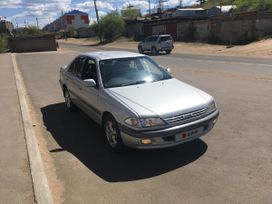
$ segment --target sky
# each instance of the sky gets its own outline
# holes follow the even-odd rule
[[[37,21],[40,28],[51,22],[60,16],[62,11],[65,13],[71,10],[76,9],[83,11],[89,14],[90,22],[94,22],[96,18],[95,16],[94,5],[93,0],[0,0],[0,17],[3,16],[8,20],[12,21],[15,27],[19,26],[20,27],[24,26],[37,25]],[[117,9],[119,10],[129,5],[138,6],[144,15],[148,10],[148,0],[97,0],[97,4],[100,17],[112,11]],[[180,4],[180,0],[164,0],[163,4],[164,8],[168,8],[176,6]],[[182,0],[182,5],[190,5],[196,2],[194,0]],[[158,0],[150,0],[152,10],[157,4]]]

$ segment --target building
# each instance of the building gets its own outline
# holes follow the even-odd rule
[[[1,17],[0,15],[0,33],[2,33],[11,34],[14,28],[13,23],[9,21],[7,21],[5,17]]]
[[[214,16],[227,15],[233,11],[233,10],[237,8],[237,6],[233,5],[225,5],[223,6],[215,6],[211,8],[208,10],[208,14],[210,17]]]
[[[89,27],[89,17],[87,13],[79,11],[80,10],[73,10],[67,13],[66,13],[51,23],[45,26],[43,29],[50,32],[54,32],[64,30],[74,29],[85,28]]]
[[[191,18],[206,17],[207,15],[207,10],[206,10],[202,8],[180,8],[176,10],[172,15],[172,17],[178,17],[187,18]]]

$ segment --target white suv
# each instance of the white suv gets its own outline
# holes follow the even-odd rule
[[[172,39],[171,35],[153,35],[146,38],[138,44],[138,49],[139,53],[143,53],[146,51],[152,51],[150,52],[154,55],[158,54],[159,51],[164,51],[168,54],[170,54],[174,47],[173,44],[173,37]]]

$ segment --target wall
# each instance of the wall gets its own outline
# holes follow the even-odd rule
[[[261,38],[265,36],[271,36],[272,34],[272,18],[261,18],[256,20],[256,32],[259,38]]]
[[[207,41],[207,39],[209,39],[211,31],[211,22],[207,20],[201,20],[199,21],[195,21],[193,27],[194,25],[194,39],[197,39],[199,41]]]
[[[126,26],[126,36],[128,37],[132,37],[137,40],[137,39],[141,39],[142,38],[144,34],[143,32],[144,28],[143,27],[143,23],[141,22],[138,22],[134,23],[127,23]]]
[[[29,37],[17,37],[9,39],[9,46],[11,50],[11,52],[26,52],[45,51],[56,51],[57,49],[57,44],[54,35],[43,35],[45,36]]]
[[[152,26],[152,34],[158,35],[161,34],[165,34],[166,30],[166,25],[155,25],[157,26]]]
[[[177,23],[177,40],[182,41],[186,41],[190,35],[189,33],[190,29],[189,29],[192,24],[192,21],[183,21],[179,23]]]
[[[228,43],[241,44],[250,42],[265,36],[272,35],[272,14],[267,14],[264,16],[260,16],[255,13],[240,13],[233,17],[229,16],[222,16],[203,19],[189,19],[175,18],[167,20],[159,20],[149,21],[144,23],[144,35],[146,36],[154,34],[171,34],[174,40],[185,41],[195,41],[208,42],[228,44]]]

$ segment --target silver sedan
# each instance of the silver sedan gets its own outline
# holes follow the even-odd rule
[[[115,151],[121,151],[128,147],[144,149],[151,148],[160,148],[169,147],[197,139],[210,131],[216,122],[219,114],[215,101],[210,95],[198,89],[176,79],[171,76],[169,69],[164,69],[148,56],[136,53],[117,51],[106,51],[104,52],[94,52],[82,54],[78,56],[68,65],[61,68],[60,73],[60,84],[64,95],[67,108],[72,111],[77,107],[81,109],[95,121],[102,126],[109,145]]]

